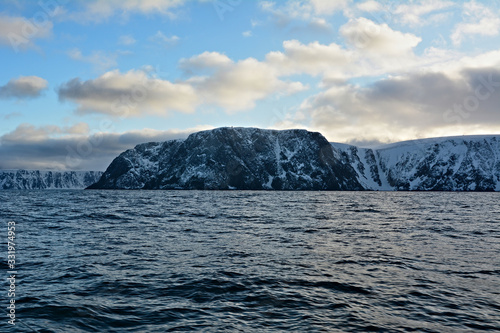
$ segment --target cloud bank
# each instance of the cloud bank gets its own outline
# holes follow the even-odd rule
[[[500,102],[500,70],[494,66],[483,68],[465,68],[457,73],[433,72],[413,73],[405,76],[393,77],[378,81],[365,87],[350,85],[335,86],[305,101],[301,107],[301,112],[310,116],[311,121],[310,126],[324,133],[330,140],[342,142],[367,141],[393,142],[408,139],[457,134],[486,134],[487,129],[493,133],[500,133],[500,124],[498,120],[498,106]]]
[[[89,133],[89,126],[83,122],[69,127],[49,126],[36,127],[30,124],[22,124],[13,131],[0,137],[0,169],[30,169],[53,170],[87,170],[104,171],[114,158],[124,151],[132,148],[138,144],[148,142],[159,142],[168,140],[185,138],[190,134],[197,131],[212,128],[206,125],[184,130],[173,130],[162,131],[147,129],[132,131],[123,133],[101,132]],[[104,129],[114,127],[111,121],[101,125]]]

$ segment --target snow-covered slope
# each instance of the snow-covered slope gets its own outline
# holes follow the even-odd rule
[[[265,130],[253,128],[220,128],[192,134],[185,140],[141,144],[123,153],[114,160],[98,182],[89,187],[95,189],[261,189],[304,190],[394,190],[451,191],[500,191],[500,136],[471,136],[440,138],[408,141],[386,145],[371,149],[336,143],[330,143],[319,133],[302,130]]]
[[[98,181],[103,173],[100,171],[66,171],[68,172],[52,171],[24,170],[0,170],[0,189],[69,189],[83,189]]]
[[[341,159],[344,163],[352,165],[356,171],[358,179],[365,189],[376,190],[417,190],[448,191],[500,191],[500,136],[461,136],[408,141],[381,146],[374,149],[361,148],[342,144],[332,143],[336,156]]]
[[[185,140],[177,140],[160,143],[148,143],[139,145],[123,153],[114,160],[99,181],[90,187],[94,189],[245,189],[264,190],[268,189],[293,190],[359,190],[363,189],[357,180],[356,173],[350,165],[341,163],[334,157],[332,145],[319,133],[302,130],[287,130],[281,131],[250,128],[219,128],[213,130],[194,133]]]

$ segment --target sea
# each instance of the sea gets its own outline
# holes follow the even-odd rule
[[[3,281],[0,332],[455,332],[499,332],[500,326],[500,193],[404,192],[175,191],[26,190],[22,191],[0,191]],[[13,266],[8,265],[8,226],[15,226],[10,235],[16,246],[10,249],[15,256]],[[13,284],[16,295],[8,295]],[[13,303],[15,320],[10,319]]]

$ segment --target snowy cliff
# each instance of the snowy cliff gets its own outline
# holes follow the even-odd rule
[[[92,189],[241,189],[264,190],[376,190],[465,191],[500,191],[500,136],[471,136],[440,138],[409,141],[380,146],[372,149],[336,143],[330,143],[319,133],[302,130],[265,130],[253,128],[220,128],[213,130],[194,133],[185,140],[176,140],[159,143],[144,143],[124,152],[113,161],[98,182],[88,187]]]
[[[408,190],[431,191],[500,191],[500,136],[460,136],[407,141],[381,146],[374,149],[360,148],[348,145],[332,143],[336,157],[345,163],[353,166],[357,173],[357,178],[364,188],[370,190]]]
[[[185,140],[176,140],[159,143],[148,143],[139,145],[123,153],[112,162],[100,180],[88,188],[95,189],[240,189],[263,190],[363,190],[358,181],[356,171],[349,165],[341,163],[334,156],[332,146],[320,133],[310,132],[303,130],[287,130],[281,131],[250,128],[219,128],[213,130],[194,133]]]
[[[13,189],[83,189],[98,181],[103,173],[100,171],[49,171],[27,170],[0,170],[0,190]]]

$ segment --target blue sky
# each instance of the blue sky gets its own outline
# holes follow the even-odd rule
[[[74,1],[64,0],[17,1],[0,0],[0,58],[3,62],[0,74],[0,168],[83,169],[103,170],[116,154],[141,142],[184,137],[193,131],[223,126],[250,126],[275,129],[302,128],[320,132],[331,141],[365,145],[436,136],[500,133],[499,103],[500,99],[500,5],[495,1],[418,1],[290,0],[284,1],[194,0],[107,0]]]

